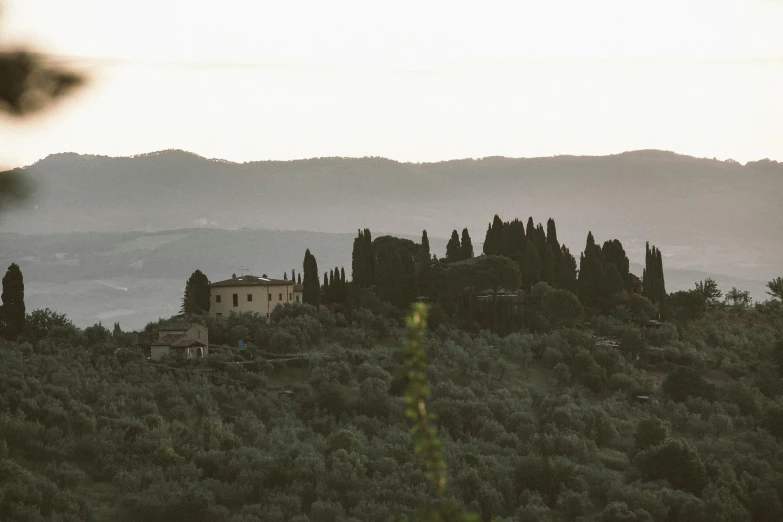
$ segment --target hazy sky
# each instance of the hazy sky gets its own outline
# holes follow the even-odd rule
[[[28,164],[57,151],[125,155],[174,148],[237,161],[333,156],[382,156],[411,161],[504,155],[606,154],[641,148],[659,148],[699,156],[749,160],[767,157],[783,161],[783,0],[534,1],[406,1],[386,2],[215,0],[0,0],[6,9],[0,21],[0,44],[29,43],[90,74],[90,86],[52,112],[22,123],[0,118],[0,159],[8,166]]]

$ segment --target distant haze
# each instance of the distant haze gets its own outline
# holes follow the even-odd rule
[[[639,151],[604,157],[490,158],[429,163],[405,163],[379,158],[326,158],[281,162],[256,162],[241,164],[208,159],[182,151],[168,151],[129,158],[116,158],[62,154],[51,156],[26,169],[36,186],[35,197],[24,206],[0,216],[0,231],[35,233],[86,231],[152,231],[195,227],[300,230],[335,233],[354,233],[359,228],[418,236],[426,228],[431,237],[447,238],[452,229],[468,228],[479,250],[489,221],[497,213],[505,220],[531,217],[544,224],[550,216],[556,220],[559,237],[579,257],[589,230],[599,242],[615,238],[621,239],[632,262],[643,263],[645,240],[661,248],[667,266],[766,281],[781,274],[783,254],[783,165],[770,161],[747,164],[701,159],[660,151]]]

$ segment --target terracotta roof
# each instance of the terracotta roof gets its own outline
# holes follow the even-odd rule
[[[198,323],[188,322],[176,322],[163,325],[158,328],[159,331],[178,331],[187,330],[195,326],[203,326]]]
[[[154,346],[172,346],[177,341],[184,337],[184,334],[168,334],[159,339],[155,341],[150,345]]]
[[[211,283],[209,287],[223,287],[246,286],[270,286],[289,285],[294,282],[290,280],[282,280],[248,275],[240,276],[222,281]]]
[[[206,346],[206,343],[196,339],[188,338],[183,334],[169,334],[152,343],[151,346],[161,346],[178,347]]]

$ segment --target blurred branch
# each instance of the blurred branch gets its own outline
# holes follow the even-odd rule
[[[50,105],[58,99],[72,91],[83,83],[83,78],[76,73],[47,65],[39,55],[22,50],[7,52],[0,52],[0,112],[4,112],[17,117],[22,117],[41,110]]]
[[[47,64],[44,56],[22,49],[0,51],[0,112],[19,118],[23,118],[48,107],[83,84],[85,79],[73,71]],[[17,169],[9,172],[0,172],[0,214],[11,204],[19,202],[29,197],[32,191],[32,186],[22,170]]]

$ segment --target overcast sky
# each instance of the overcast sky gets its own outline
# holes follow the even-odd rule
[[[88,73],[90,86],[53,111],[27,121],[0,120],[0,157],[7,166],[25,165],[56,152],[126,155],[175,148],[236,161],[334,156],[383,156],[411,162],[489,156],[601,155],[648,147],[699,156],[745,161],[767,157],[783,161],[783,0],[536,1],[482,2],[433,1],[355,2],[334,1],[182,0],[0,0],[6,6],[0,21],[0,44],[29,43]]]

